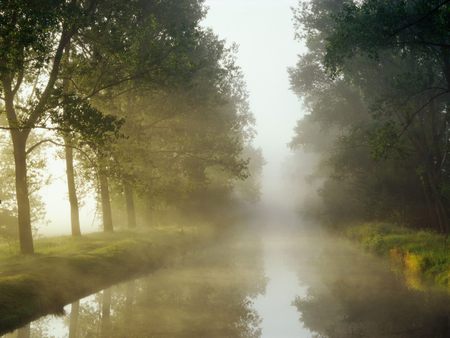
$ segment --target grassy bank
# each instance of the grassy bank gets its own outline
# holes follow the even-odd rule
[[[0,333],[4,333],[44,314],[61,312],[64,305],[123,280],[138,276],[169,264],[171,260],[183,254],[207,235],[205,230],[200,233],[199,229],[182,230],[174,228],[148,231],[141,233],[126,232],[111,234],[97,233],[80,238],[62,237],[36,240],[36,256],[24,257],[12,254],[11,247],[6,244],[0,245]]]
[[[432,281],[444,287],[450,288],[450,239],[435,233],[420,231],[414,231],[390,224],[380,223],[370,223],[349,228],[346,232],[346,236],[352,240],[356,241],[366,249],[377,254],[389,257],[395,266],[401,267],[410,285],[419,289],[422,286],[423,282]]]

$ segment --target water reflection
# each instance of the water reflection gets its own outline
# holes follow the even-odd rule
[[[30,324],[29,324],[18,330],[17,338],[26,338],[30,337]]]
[[[297,296],[302,296],[306,295],[307,289],[300,286],[290,254],[288,236],[280,236],[275,233],[266,232],[264,243],[264,263],[267,280],[266,292],[258,297],[255,301],[254,306],[262,319],[261,327],[262,331],[262,338],[311,338],[311,331],[303,327],[302,323],[298,321],[299,316],[293,302]]]
[[[260,318],[252,306],[252,299],[264,290],[264,280],[259,243],[235,238],[231,240],[183,257],[172,267],[160,270],[145,278],[112,287],[66,307],[66,315],[59,317],[45,317],[7,336],[12,337],[36,338],[45,337],[68,337],[72,338],[91,337],[140,337],[169,337],[192,338],[231,337],[254,338],[260,337]]]
[[[78,321],[79,315],[80,301],[77,301],[73,303],[72,302],[71,307],[69,323],[69,338],[74,338],[78,337]]]
[[[278,227],[275,233],[266,234],[264,253],[259,242],[250,237],[237,236],[228,240],[218,240],[211,246],[181,257],[170,267],[158,271],[147,277],[115,286],[67,306],[63,317],[46,317],[34,322],[7,336],[26,338],[57,337],[82,338],[114,337],[141,338],[151,337],[200,338],[264,338],[317,337],[340,338],[358,337],[365,338],[450,338],[450,300],[448,294],[439,290],[419,291],[409,289],[402,276],[392,273],[387,262],[365,254],[348,243],[325,236],[299,235],[295,232],[286,233],[280,237]]]
[[[307,297],[298,297],[296,304],[304,325],[317,333],[317,337],[341,338],[348,337],[445,338],[450,337],[450,300],[447,292],[436,290],[420,291],[409,289],[401,276],[393,274],[386,262],[364,254],[347,243],[322,237],[319,239],[308,236],[298,240],[302,249],[297,252],[300,279],[309,287]]]

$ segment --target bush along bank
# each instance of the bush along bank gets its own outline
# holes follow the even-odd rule
[[[450,289],[450,242],[449,238],[439,234],[425,231],[415,231],[391,224],[385,223],[367,223],[361,225],[348,228],[345,233],[346,237],[358,243],[365,249],[378,255],[389,257],[392,263],[393,268],[403,273],[409,286],[416,289],[421,289],[431,282]]]
[[[116,283],[137,277],[163,267],[207,239],[196,231],[190,234],[176,230],[156,230],[143,233],[135,233],[131,232],[110,234],[94,234],[78,238],[63,237],[44,239],[36,242],[37,254],[33,256],[14,256],[8,253],[7,246],[0,246],[0,334],[8,332],[44,315],[52,313],[61,313],[65,305],[96,292]]]

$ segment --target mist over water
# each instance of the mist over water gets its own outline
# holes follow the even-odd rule
[[[449,331],[448,318],[450,300],[447,293],[438,289],[414,290],[415,277],[392,271],[388,261],[362,252],[350,242],[304,226],[296,213],[273,208],[267,211],[263,205],[256,216],[236,220],[238,228],[220,241],[177,257],[168,266],[145,277],[119,284],[65,307],[66,314],[61,317],[47,316],[5,337],[14,338],[31,331],[30,337],[72,337],[75,331],[82,337],[152,337],[209,338],[213,337],[268,338],[356,337],[421,338],[425,337],[446,338]]]

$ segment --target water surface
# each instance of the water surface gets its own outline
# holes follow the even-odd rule
[[[371,256],[344,240],[318,233],[304,232],[277,226],[271,228],[261,236],[257,233],[235,234],[224,239],[219,237],[210,245],[178,258],[173,265],[142,278],[114,286],[65,307],[65,315],[44,317],[6,336],[23,338],[60,337],[108,337],[213,338],[217,337],[258,338],[307,338],[312,337],[346,338],[353,337],[382,338],[450,338],[450,301],[448,292],[424,285],[418,276],[410,276],[394,271],[388,261]]]
[[[289,250],[286,250],[290,245],[284,236],[271,235],[267,234],[264,239],[264,264],[267,283],[265,293],[257,297],[254,302],[254,307],[262,319],[261,325],[262,333],[262,338],[282,337],[285,338],[306,338],[311,337],[311,331],[304,327],[303,323],[299,320],[300,316],[294,304],[294,300],[298,297],[306,297],[307,293],[307,287],[300,285],[293,261]]]

